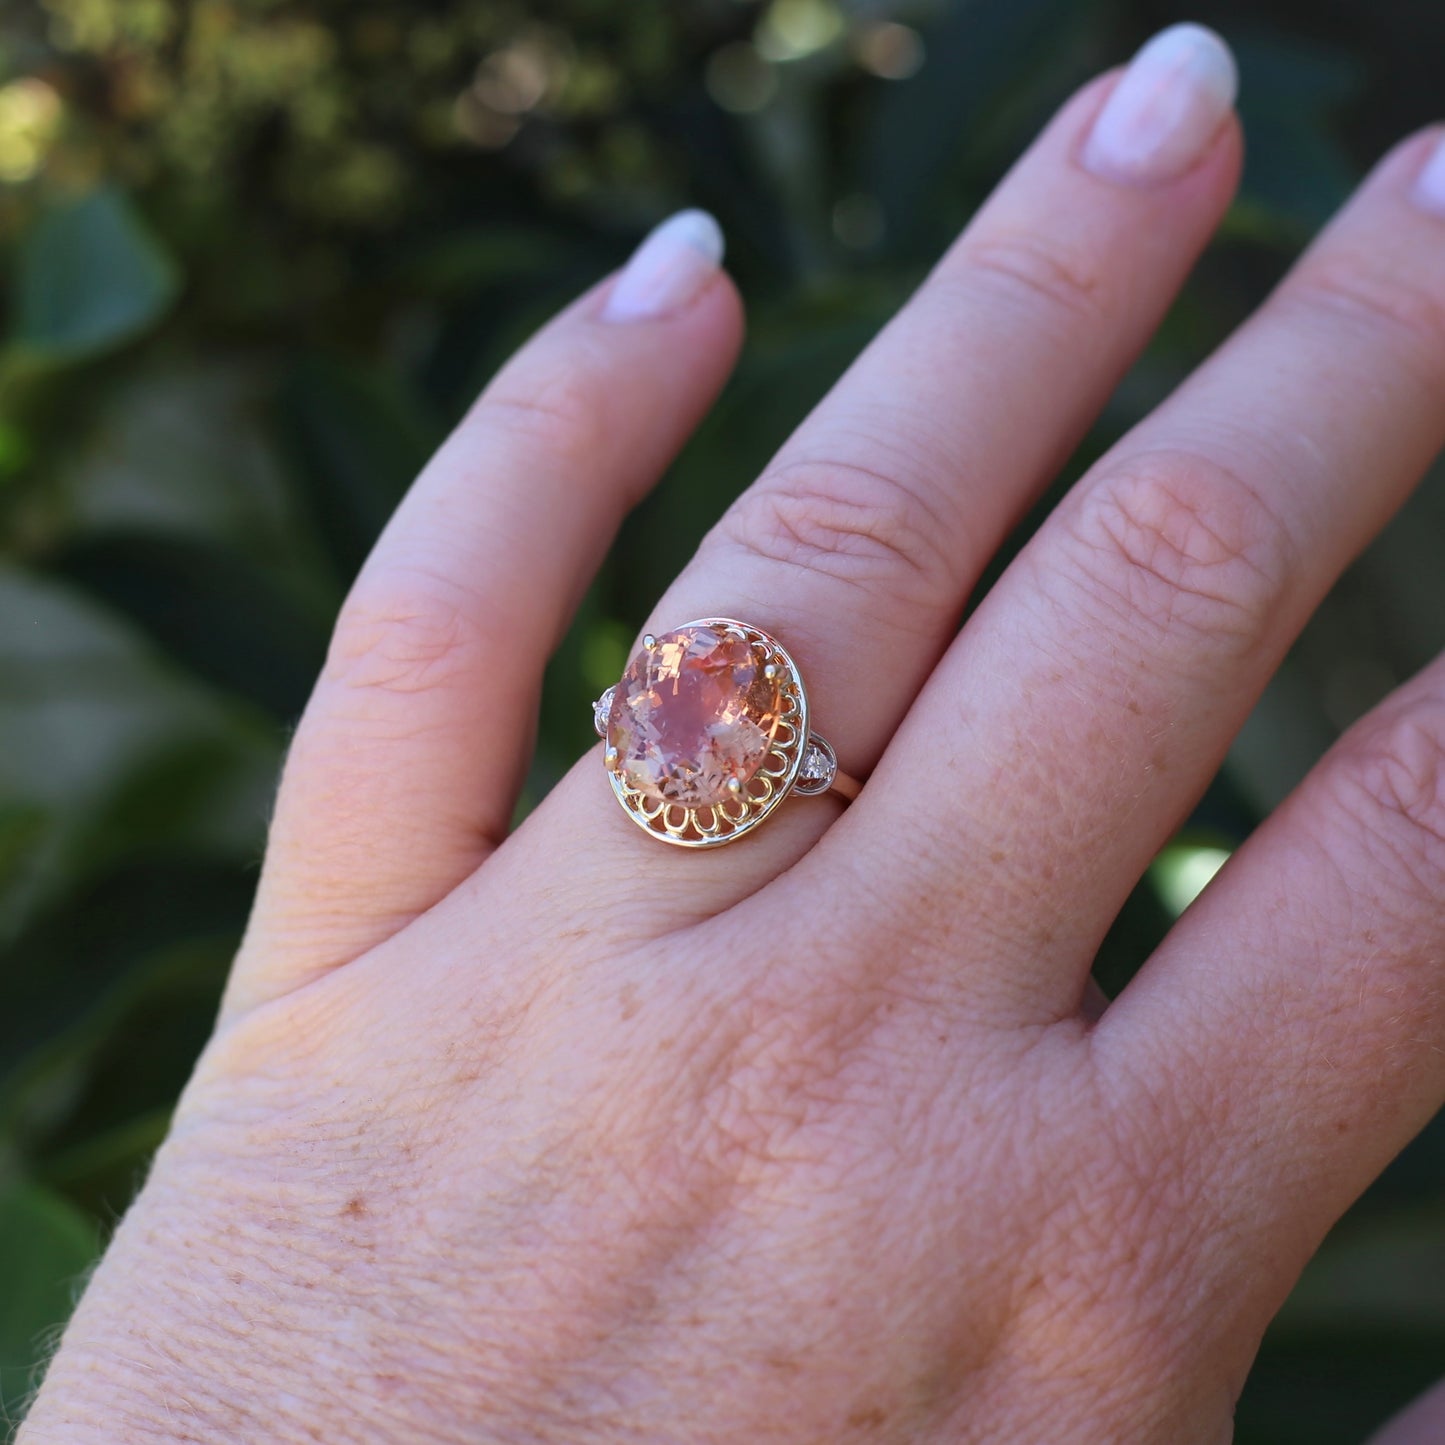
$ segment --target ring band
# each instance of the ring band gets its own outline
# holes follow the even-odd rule
[[[839,770],[833,747],[810,729],[808,699],[801,675],[786,649],[766,631],[732,619],[710,617],[655,636],[649,634],[620,681],[594,703],[594,726],[608,744],[603,758],[615,796],[632,820],[658,840],[691,848],[714,847],[740,839],[763,821],[787,796],[817,797],[832,792],[847,803],[858,795],[862,784]]]

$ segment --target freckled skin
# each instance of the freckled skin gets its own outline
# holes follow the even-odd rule
[[[784,629],[815,676],[846,765],[878,768],[849,813],[800,808],[732,851],[684,857],[623,825],[593,756],[507,836],[533,721],[524,693],[492,683],[542,666],[600,544],[716,395],[741,328],[712,225],[682,221],[695,243],[664,267],[680,309],[612,324],[607,284],[564,314],[508,366],[400,511],[354,589],[327,670],[290,753],[257,906],[219,1021],[141,1192],[86,1289],[17,1445],[376,1445],[1221,1445],[1265,1326],[1335,1219],[1445,1100],[1445,664],[1423,675],[1347,737],[1203,892],[1116,1002],[1086,998],[1089,962],[1151,857],[1190,807],[1307,611],[1445,441],[1445,231],[1408,198],[1439,133],[1419,136],[1387,161],[1259,317],[1077,485],[958,633],[957,620],[991,553],[1137,355],[1227,204],[1241,149],[1221,91],[1196,164],[1166,183],[1117,185],[1083,166],[1086,136],[1119,82],[1105,76],[1067,107],[919,293],[723,520],[658,611],[683,618],[722,606]],[[631,669],[620,733],[659,789],[712,785],[753,755],[770,720],[753,659],[715,637],[667,637]],[[1229,78],[1220,41],[1186,26],[1169,42]],[[1439,1400],[1386,1436],[1389,1445],[1441,1440]]]

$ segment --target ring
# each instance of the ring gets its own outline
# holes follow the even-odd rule
[[[706,848],[734,842],[762,823],[787,796],[817,797],[832,791],[846,802],[856,797],[862,785],[838,769],[836,754],[827,740],[809,730],[809,704],[801,675],[787,651],[767,632],[732,619],[710,617],[655,636],[650,634],[618,683],[594,703],[594,728],[607,742],[604,760],[613,791],[628,816],[654,838],[683,847]]]

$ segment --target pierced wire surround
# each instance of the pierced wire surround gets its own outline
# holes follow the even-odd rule
[[[802,766],[809,737],[807,695],[795,664],[785,649],[770,634],[732,619],[710,618],[682,625],[724,629],[746,640],[759,660],[759,666],[775,665],[782,680],[780,716],[769,753],[740,796],[715,805],[692,807],[648,797],[628,785],[618,771],[609,770],[608,777],[617,799],[632,820],[654,837],[677,846],[697,849],[720,846],[744,836],[771,814],[793,788]],[[597,702],[598,731],[605,733],[613,689]]]

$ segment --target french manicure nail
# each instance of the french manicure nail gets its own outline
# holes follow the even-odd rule
[[[1441,136],[1417,177],[1413,190],[1413,196],[1417,205],[1424,210],[1438,216],[1445,217],[1445,136]]]
[[[710,213],[696,209],[680,211],[658,225],[641,243],[614,284],[601,315],[607,321],[631,321],[662,318],[684,309],[717,273],[723,258],[725,246],[722,230]]]
[[[1186,173],[1201,159],[1234,104],[1238,87],[1237,67],[1227,44],[1212,31],[1195,24],[1178,24],[1159,33],[1139,50],[1098,116],[1081,156],[1085,167],[1104,178],[1135,184],[1164,183]]]

